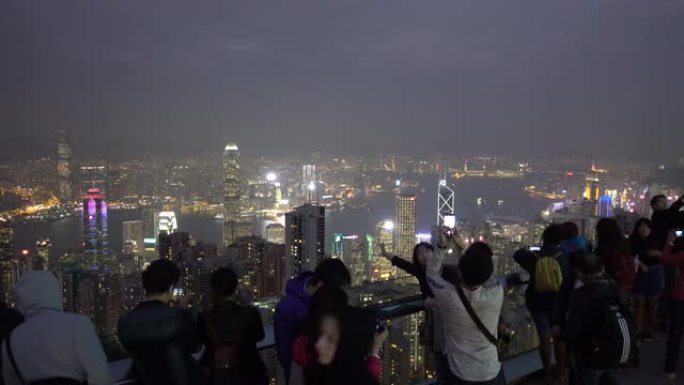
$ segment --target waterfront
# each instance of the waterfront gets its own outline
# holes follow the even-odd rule
[[[483,220],[486,215],[513,217],[529,220],[547,205],[545,200],[530,197],[524,193],[525,180],[521,178],[483,178],[475,177],[456,180],[453,184],[456,192],[456,214],[459,219],[466,219],[475,224]],[[395,199],[392,193],[368,197],[369,211],[329,211],[326,216],[326,239],[328,243],[326,249],[329,250],[333,233],[358,234],[372,233],[376,224],[381,221],[395,218]],[[15,242],[17,249],[33,248],[37,239],[50,238],[53,245],[52,256],[58,256],[70,249],[78,249],[81,241],[81,225],[79,217],[70,217],[50,222],[29,221],[17,224],[15,231]],[[417,229],[419,233],[427,233],[436,220],[437,176],[426,174],[415,178],[419,183],[419,189],[408,191],[417,195]],[[190,214],[178,214],[179,230],[189,232],[195,239],[218,244],[222,241],[221,223],[216,221],[213,216]],[[109,214],[108,222],[110,247],[116,252],[122,248],[122,221],[139,219],[137,210],[112,210]]]

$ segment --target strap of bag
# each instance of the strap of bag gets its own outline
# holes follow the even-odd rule
[[[13,367],[16,375],[19,381],[22,385],[26,384],[25,380],[17,365],[13,352],[10,341],[11,339],[11,332],[6,338],[6,351],[10,360],[11,364]]]
[[[458,294],[466,310],[473,321],[481,332],[490,342],[496,346],[498,346],[498,340],[487,328],[482,322],[475,312],[470,303],[466,297],[461,286],[459,284],[456,288]]]

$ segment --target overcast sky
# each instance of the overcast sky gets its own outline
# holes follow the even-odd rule
[[[0,127],[4,139],[1,149],[8,154],[47,146],[58,128],[71,128],[77,155],[130,156],[221,151],[225,137],[236,140],[244,152],[255,154],[324,151],[364,153],[461,152],[576,154],[598,157],[605,156],[672,158],[681,155],[684,126],[684,1],[672,0],[514,0],[409,0],[139,1],[48,1],[4,0],[0,2]]]

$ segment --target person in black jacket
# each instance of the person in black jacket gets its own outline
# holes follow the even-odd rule
[[[662,251],[658,248],[652,221],[646,218],[640,218],[636,223],[629,239],[633,253],[638,257],[638,271],[633,292],[634,296],[634,305],[635,327],[643,341],[654,341],[652,330],[656,320],[658,301],[662,293],[664,284],[664,270],[661,263]]]
[[[173,291],[179,280],[180,272],[174,263],[164,258],[152,262],[141,275],[146,297],[135,309],[120,318],[118,322],[118,334],[120,341],[133,360],[133,370],[143,385],[200,385],[208,383],[206,377],[192,354],[198,352],[203,346],[190,313],[184,309],[168,306],[173,297]],[[179,302],[181,307],[187,306],[187,297]]]
[[[661,194],[653,197],[650,202],[651,207],[653,211],[651,218],[654,228],[655,235],[660,251],[664,248],[669,230],[677,228],[684,228],[684,212],[679,210],[684,206],[684,194],[674,201],[668,209],[668,202],[666,196]]]
[[[601,346],[597,343],[606,332],[605,314],[606,308],[612,305],[617,305],[626,319],[632,319],[629,310],[620,299],[619,290],[616,284],[605,276],[601,258],[595,254],[583,253],[579,258],[580,270],[580,286],[572,292],[569,305],[567,320],[563,333],[568,347],[568,351],[574,360],[576,374],[580,385],[618,384],[616,373],[612,364],[606,361],[605,355],[601,354]]]
[[[238,281],[237,276],[231,268],[220,268],[212,273],[211,280],[212,308],[204,317],[205,333],[208,349],[209,364],[214,384],[257,385],[266,384],[268,380],[265,366],[257,350],[257,343],[265,338],[261,316],[257,308],[240,303],[237,297],[237,289]],[[231,368],[222,368],[216,363],[222,359],[236,359]],[[233,354],[236,357],[218,357],[217,354]],[[219,352],[223,348],[223,353]]]

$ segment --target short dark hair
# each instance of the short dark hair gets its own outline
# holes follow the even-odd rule
[[[229,296],[235,293],[238,283],[238,279],[236,274],[231,268],[223,267],[214,271],[211,276],[211,284],[212,294],[217,298]]]
[[[595,254],[591,253],[581,253],[581,255],[577,256],[578,267],[582,274],[587,275],[597,274],[601,272],[603,267],[603,262],[601,258]]]
[[[467,286],[477,286],[482,284],[488,280],[493,273],[494,269],[492,257],[482,250],[478,248],[468,248],[459,261],[459,268],[462,280]]]
[[[560,225],[563,233],[563,239],[565,240],[573,238],[579,235],[579,229],[577,225],[573,222],[571,221],[566,221]]]
[[[178,283],[180,276],[180,271],[174,263],[167,259],[158,259],[149,264],[142,274],[142,281],[145,292],[149,295],[165,293],[173,286]]]
[[[563,239],[563,231],[561,225],[557,224],[552,224],[547,226],[544,231],[542,235],[542,239],[543,245],[558,245],[562,243]]]
[[[418,253],[420,249],[420,248],[424,248],[430,251],[434,251],[434,246],[426,242],[419,242],[414,248],[412,258],[414,265],[418,265]]]
[[[351,276],[349,271],[340,259],[332,258],[325,258],[319,263],[314,272],[314,275],[311,282],[314,284],[321,282],[325,285],[330,285],[339,287],[351,284]]]
[[[666,196],[662,194],[658,194],[658,195],[653,196],[650,201],[650,205],[653,209],[653,207],[657,202],[659,199],[663,199],[667,200],[667,198]]]
[[[468,248],[478,249],[487,255],[491,258],[493,256],[493,252],[492,250],[486,243],[481,241],[477,241],[477,242],[472,243]]]

